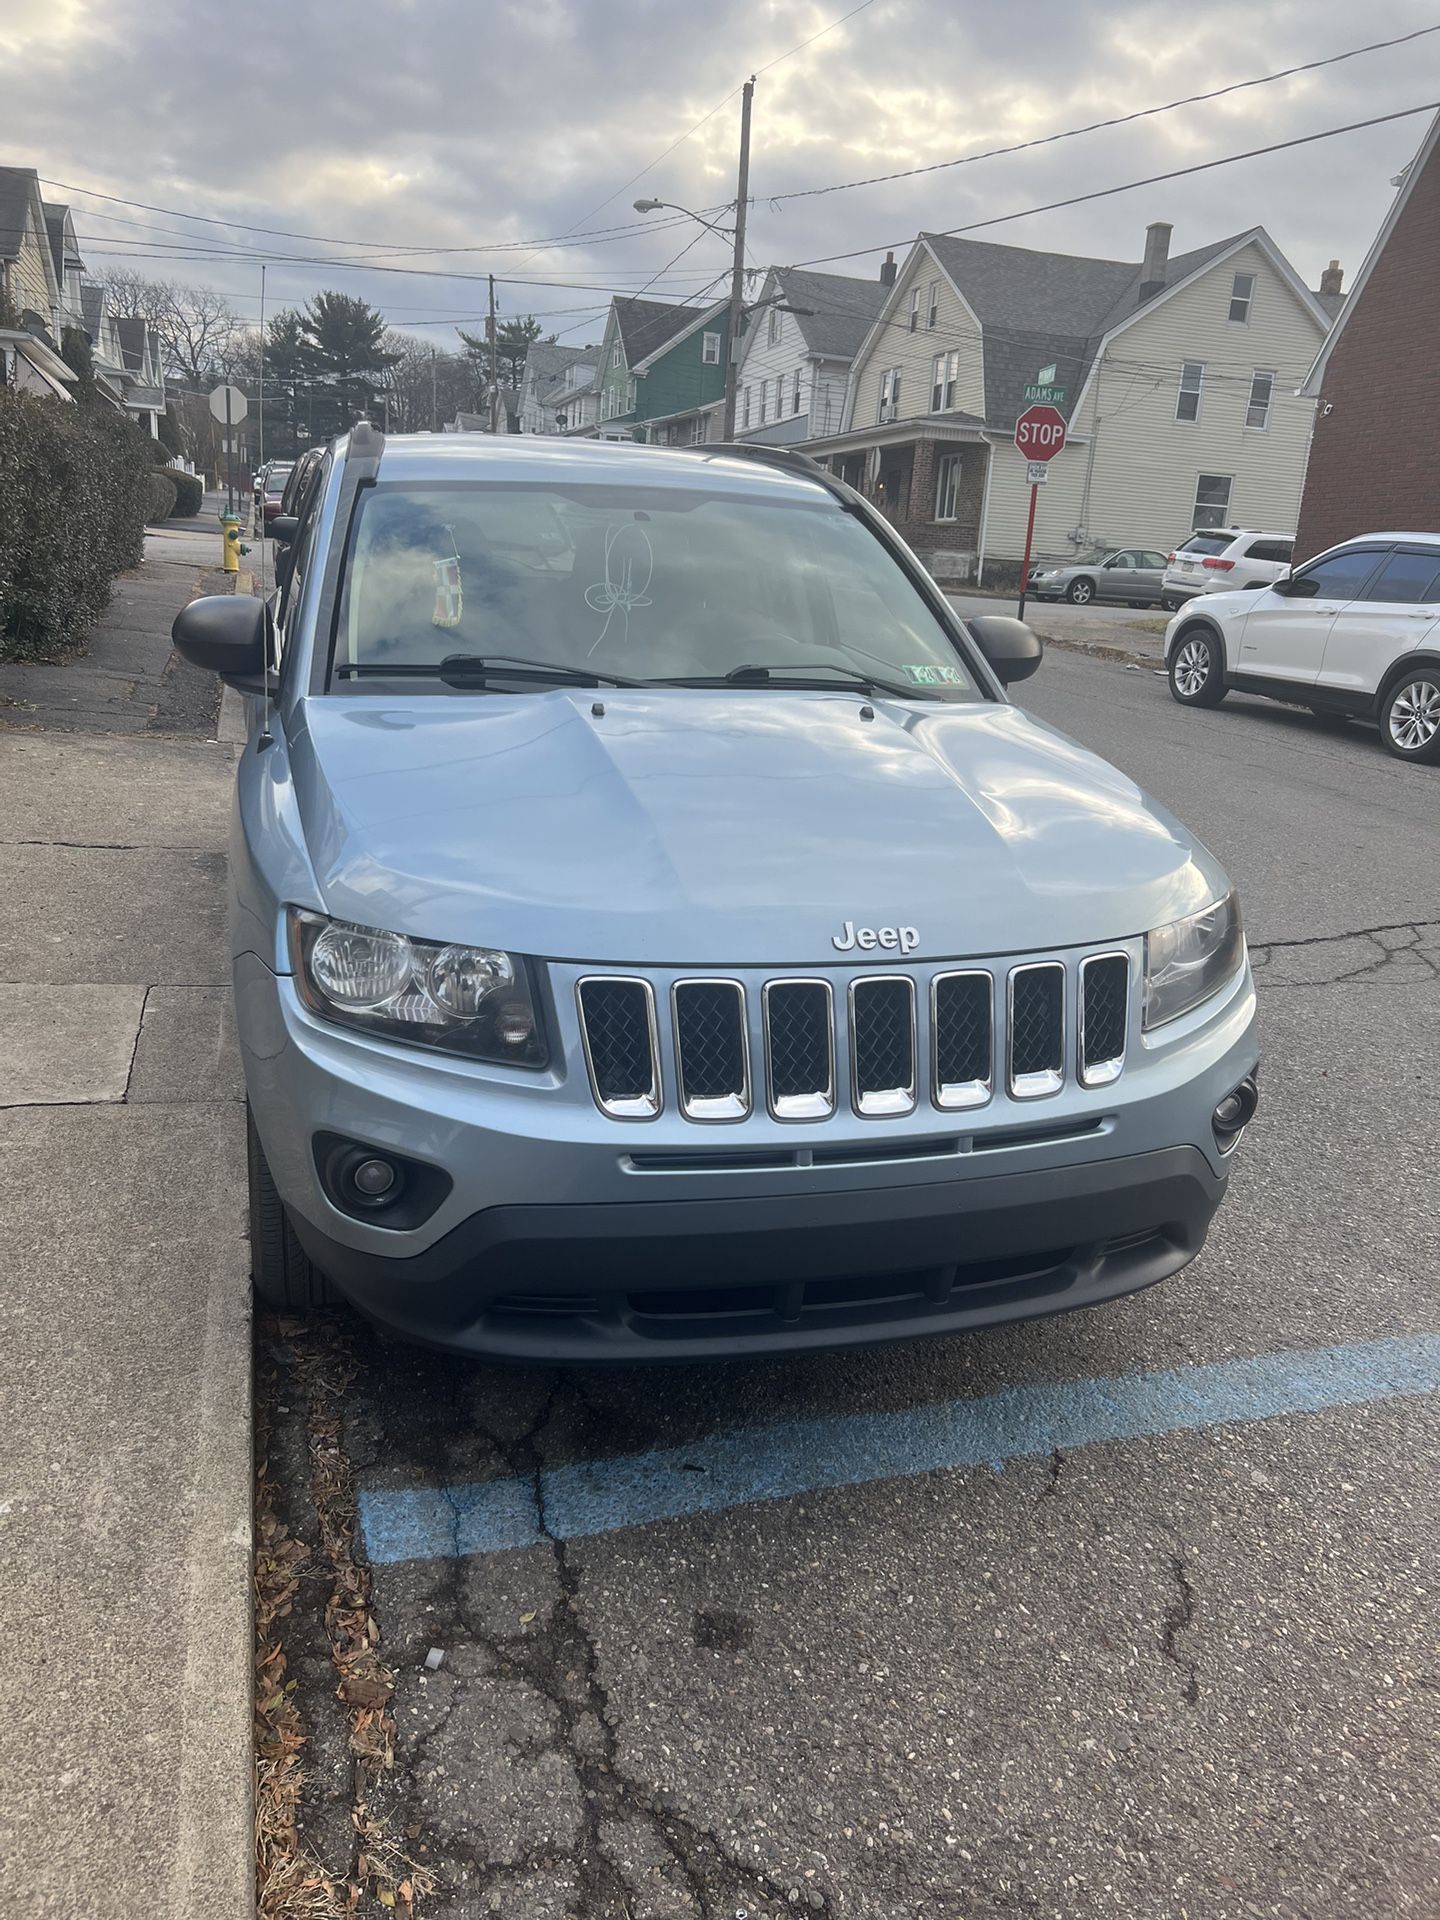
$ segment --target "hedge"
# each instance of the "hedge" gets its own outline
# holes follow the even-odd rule
[[[52,659],[76,648],[108,602],[112,576],[141,563],[152,467],[148,436],[117,414],[5,390],[0,390],[0,659]]]
[[[151,473],[147,482],[147,501],[146,520],[152,525],[162,522],[174,513],[177,497],[177,489],[169,474],[156,468]]]
[[[199,476],[178,468],[165,468],[166,475],[176,485],[177,497],[173,513],[180,517],[192,518],[200,514],[203,503],[203,482]]]

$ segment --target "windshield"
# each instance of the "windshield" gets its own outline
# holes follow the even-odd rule
[[[1222,553],[1233,543],[1234,535],[1228,532],[1222,533],[1205,533],[1192,536],[1178,549],[1180,553],[1210,555]]]
[[[267,478],[265,484],[265,489],[267,493],[279,495],[283,493],[291,472],[291,468],[273,470]]]
[[[977,699],[975,682],[938,620],[876,537],[827,496],[802,504],[681,488],[506,486],[373,487],[362,494],[338,611],[332,669],[346,689],[383,687],[387,669],[410,691],[446,691],[425,673],[458,656],[651,682],[722,678],[746,667],[769,669],[747,683],[760,686],[802,678],[867,679],[927,698]]]

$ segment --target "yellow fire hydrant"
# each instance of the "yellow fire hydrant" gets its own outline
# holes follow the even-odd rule
[[[222,515],[223,569],[228,573],[238,572],[240,555],[248,553],[249,549],[240,539],[241,525],[239,516],[231,511]]]

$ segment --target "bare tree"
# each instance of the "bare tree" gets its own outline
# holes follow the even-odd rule
[[[113,268],[104,275],[110,308],[117,316],[142,318],[161,342],[167,369],[198,386],[227,366],[232,351],[242,332],[241,320],[226,297],[212,287],[149,279],[129,269]]]
[[[413,334],[387,328],[383,344],[396,357],[388,371],[385,388],[391,431],[437,430],[460,411],[474,409],[479,405],[480,389],[473,366],[466,355],[439,351],[435,344]]]

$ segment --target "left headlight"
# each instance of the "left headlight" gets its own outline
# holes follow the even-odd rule
[[[298,991],[309,1009],[322,1017],[379,1036],[498,1063],[538,1067],[546,1063],[545,1039],[526,959],[505,951],[417,939],[291,907],[287,912],[288,943]]]
[[[1184,1014],[1213,995],[1230,980],[1243,963],[1245,947],[1238,897],[1232,889],[1225,897],[1201,911],[1147,932],[1145,939],[1144,1000],[1143,1026],[1148,1031]]]

